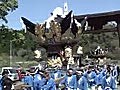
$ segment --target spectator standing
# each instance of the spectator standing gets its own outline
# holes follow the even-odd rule
[[[1,84],[2,86],[2,90],[11,90],[13,82],[8,76],[9,72],[6,70],[4,70],[2,74]]]

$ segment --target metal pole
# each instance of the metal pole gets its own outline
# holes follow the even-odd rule
[[[10,39],[10,57],[9,66],[11,66],[12,56],[12,41]]]
[[[120,23],[118,23],[118,32],[119,44],[119,49],[120,47]]]

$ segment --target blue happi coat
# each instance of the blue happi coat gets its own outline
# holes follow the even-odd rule
[[[113,90],[116,90],[116,85],[115,78],[111,76],[110,77],[109,83],[108,81],[107,83],[106,76],[104,76],[102,80],[102,88],[103,90],[107,87],[109,87]]]
[[[99,73],[96,77],[95,79],[96,85],[101,85],[102,84],[102,80],[103,76],[102,72],[99,72]]]
[[[25,75],[25,84],[32,86],[33,86],[33,77],[31,75],[27,75],[26,77]]]
[[[42,78],[40,74],[35,74],[33,78],[33,86],[34,90],[39,90],[40,85],[38,85],[42,83],[39,83]]]
[[[0,90],[2,90],[2,84],[1,86],[2,81],[2,77],[0,77]]]
[[[48,81],[47,79],[47,83],[45,78],[41,79],[43,80],[43,84],[40,88],[39,90],[56,90],[56,85],[53,79],[51,77]],[[46,84],[45,85],[45,83],[46,83]]]
[[[77,88],[80,90],[88,90],[88,85],[86,77],[82,76],[77,82]]]
[[[89,86],[92,86],[96,84],[95,82],[96,76],[96,75],[95,71],[92,71],[89,73],[87,79],[88,77],[88,82]]]
[[[56,70],[58,71],[53,72],[51,76],[53,79],[60,78],[62,75],[60,70]]]
[[[77,89],[77,80],[76,75],[71,75],[73,76],[65,76],[64,80],[61,82],[61,84],[64,83],[66,87],[67,89],[67,87],[71,89]],[[71,79],[68,83],[68,78],[71,77]]]
[[[105,76],[107,72],[107,69],[102,69],[101,74],[102,72],[103,76]]]
[[[116,78],[118,75],[118,73],[116,69],[114,69],[111,73],[112,76]]]

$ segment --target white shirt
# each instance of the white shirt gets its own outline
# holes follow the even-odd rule
[[[69,84],[72,78],[72,76],[67,78],[68,84]]]
[[[110,85],[111,76],[110,78],[109,76],[106,80],[107,84]]]
[[[57,79],[58,77],[58,73],[55,73],[54,75],[54,79]]]

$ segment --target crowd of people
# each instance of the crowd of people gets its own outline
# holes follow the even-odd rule
[[[20,80],[25,84],[30,86],[25,90],[118,90],[117,87],[117,85],[119,81],[119,67],[116,65],[106,65],[102,66],[96,65],[97,66],[86,65],[85,67],[81,67],[77,69],[74,69],[70,68],[66,71],[61,70],[63,69],[58,68],[52,71],[47,70],[38,70],[34,75],[29,72],[31,71],[27,70],[26,72],[22,72],[24,75],[22,79]],[[3,76],[0,81],[1,83],[1,90],[11,90],[12,86],[12,81],[8,78],[8,74],[7,72],[3,72]]]

